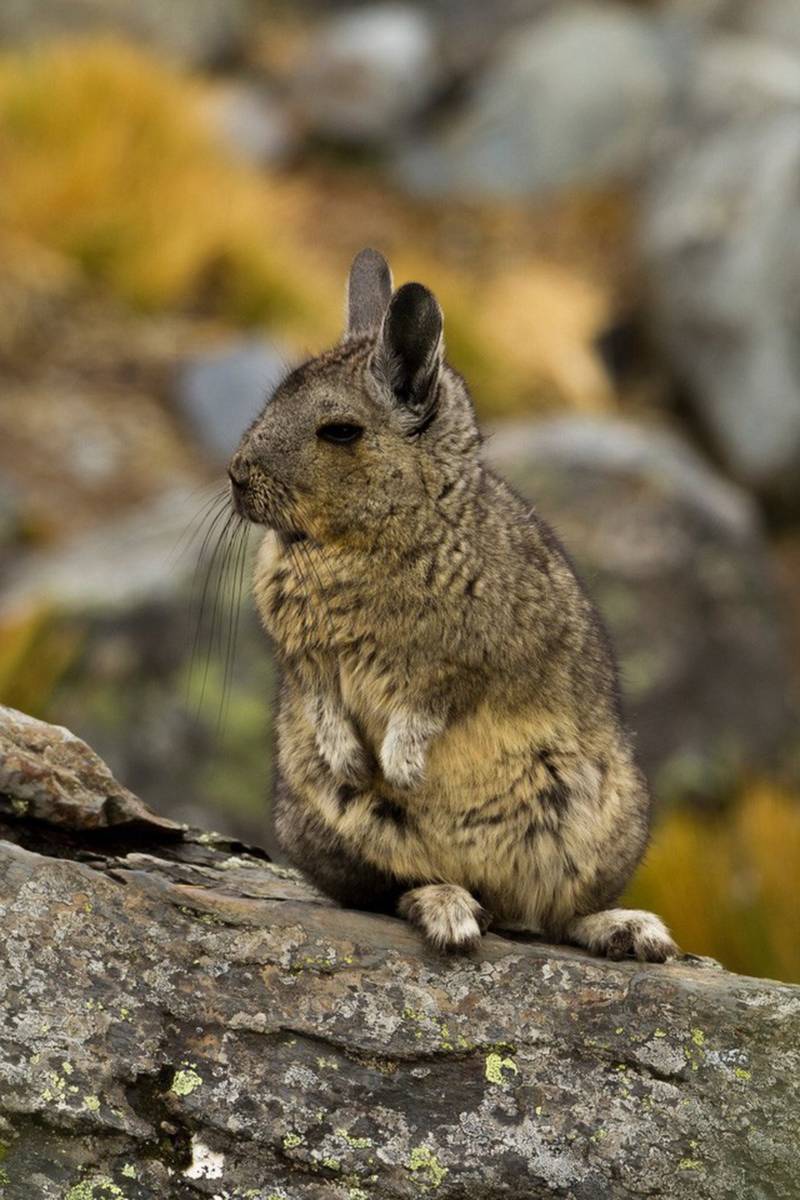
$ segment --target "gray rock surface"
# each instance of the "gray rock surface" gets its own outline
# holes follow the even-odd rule
[[[668,177],[663,176],[650,208],[644,238],[650,269],[655,328],[667,354],[728,469],[743,482],[795,505],[800,497],[800,377],[796,350],[797,304],[800,261],[796,247],[800,221],[794,196],[800,161],[800,126],[795,116],[780,117],[758,129],[732,128],[705,144],[690,148],[676,158]]]
[[[800,367],[795,336],[800,320],[800,213],[797,203],[797,181],[800,176],[800,62],[776,46],[727,37],[714,42],[702,56],[690,95],[684,130],[653,173],[642,196],[641,248],[647,271],[651,322],[656,340],[726,468],[735,478],[794,511],[800,503]]]
[[[209,114],[213,125],[226,149],[242,161],[259,167],[277,164],[285,160],[293,146],[293,134],[285,108],[267,89],[242,81],[236,81],[216,88],[209,100]]]
[[[636,174],[653,150],[653,140],[664,123],[674,84],[675,67],[668,42],[657,24],[647,16],[615,4],[593,6],[569,3],[507,36],[462,111],[427,141],[412,142],[399,156],[395,167],[398,180],[412,191],[430,195],[461,193],[485,196],[537,193],[575,184],[596,184]]]
[[[238,444],[243,431],[248,427],[262,407],[268,394],[287,372],[287,361],[281,352],[271,343],[256,339],[245,339],[187,362],[180,369],[174,388],[177,407],[196,438],[214,462],[225,465]]]
[[[664,966],[598,961],[572,949],[488,935],[474,959],[439,959],[424,948],[407,924],[332,908],[289,872],[214,835],[170,828],[138,809],[136,823],[105,801],[108,779],[86,747],[11,710],[0,710],[0,762],[16,764],[0,784],[0,1127],[2,1200],[186,1200],[197,1195],[236,1200],[453,1200],[668,1197],[794,1199],[800,1185],[796,1148],[800,1131],[800,988],[730,974],[691,959]],[[97,811],[107,814],[104,828],[94,828]]]
[[[0,42],[33,43],[50,38],[81,35],[88,33],[112,33],[132,36],[178,60],[195,66],[223,64],[238,56],[243,47],[249,25],[249,0],[167,0],[138,0],[134,5],[125,0],[5,0],[0,7]]]
[[[800,18],[795,0],[747,0],[726,0],[721,12],[723,25],[752,38],[769,40],[782,47],[791,49],[800,57]]]
[[[178,488],[168,491],[134,511],[77,536],[54,549],[40,549],[18,557],[3,576],[0,587],[0,617],[12,617],[39,606],[50,606],[64,612],[101,611],[108,613],[132,608],[140,604],[171,598],[184,586],[196,567],[197,532],[192,525],[203,505],[203,494],[196,489]]]
[[[607,620],[620,661],[624,696],[640,756],[659,798],[713,797],[728,790],[742,768],[773,768],[797,746],[796,718],[788,660],[785,618],[756,511],[750,497],[718,476],[690,446],[670,434],[619,420],[560,418],[536,424],[502,426],[488,442],[488,457],[531,501],[562,537]]]
[[[697,51],[694,71],[686,97],[686,123],[682,139],[691,141],[698,135],[711,134],[732,124],[750,125],[779,113],[796,113],[800,104],[800,59],[782,46],[731,35],[716,35]]]
[[[467,80],[472,72],[481,70],[495,52],[498,42],[514,31],[541,18],[558,7],[559,0],[492,0],[491,6],[483,0],[430,0],[425,9],[435,21],[438,29],[440,66],[445,84],[457,80]]]
[[[435,31],[423,8],[399,3],[374,4],[335,15],[320,30],[297,77],[294,93],[295,105],[307,128],[316,134],[347,142],[376,143],[394,135],[427,104],[436,80]]]

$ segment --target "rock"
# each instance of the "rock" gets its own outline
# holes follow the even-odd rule
[[[274,346],[261,340],[246,339],[204,356],[195,357],[180,368],[174,387],[174,395],[179,411],[212,461],[224,466],[237,446],[242,434],[259,412],[268,394],[287,372],[287,360]]]
[[[225,148],[242,161],[260,167],[284,162],[292,147],[293,136],[286,113],[273,96],[263,88],[239,81],[215,88],[209,98],[209,117]]]
[[[494,0],[490,6],[482,0],[430,0],[426,8],[437,23],[439,38],[440,67],[445,88],[455,82],[469,83],[470,77],[484,68],[496,50],[498,43],[515,31],[541,18],[558,7],[558,0]]]
[[[402,1200],[424,1194],[444,1200],[528,1199],[556,1195],[614,1200],[663,1194],[666,1185],[699,1200],[746,1196],[794,1200],[800,1181],[796,1150],[800,1129],[800,988],[730,974],[690,958],[665,966],[596,960],[568,948],[488,934],[475,958],[438,958],[403,921],[335,909],[290,872],[214,835],[160,828],[156,822],[98,831],[81,813],[82,784],[71,788],[72,823],[53,823],[44,803],[33,820],[23,812],[29,794],[4,781],[0,823],[0,1022],[0,1124],[3,1200],[103,1200],[107,1196],[163,1200],[195,1195],[303,1200]],[[29,762],[85,782],[87,812],[96,813],[95,758],[80,743],[2,710],[0,735],[22,743]]]
[[[503,43],[462,111],[429,140],[410,143],[400,154],[395,167],[398,181],[410,190],[429,195],[464,193],[481,196],[523,195],[583,184],[600,184],[637,174],[652,150],[652,140],[664,122],[673,87],[674,65],[660,27],[648,16],[614,4],[594,7],[569,3],[544,18],[516,31]]]
[[[0,813],[15,815],[76,831],[141,828],[164,834],[179,834],[180,826],[151,812],[137,797],[116,782],[107,766],[88,746],[65,728],[47,724],[9,708],[0,706]]]
[[[298,73],[294,95],[296,108],[307,128],[316,135],[345,142],[374,144],[394,136],[429,102],[436,80],[435,31],[423,9],[400,3],[374,4],[333,16],[321,29]]]
[[[796,113],[800,102],[800,60],[779,46],[756,42],[744,38],[717,35],[698,51],[695,70],[686,98],[687,125],[684,131],[684,140],[692,141],[697,134],[708,135],[734,122],[740,124],[754,122],[781,112]]]
[[[179,488],[166,492],[129,514],[112,520],[53,549],[39,550],[22,557],[4,577],[0,591],[0,619],[21,613],[38,605],[50,605],[67,612],[95,610],[100,612],[119,611],[147,602],[170,598],[189,579],[195,566],[191,555],[179,554],[202,503],[196,490]]]
[[[501,427],[487,444],[490,460],[531,500],[564,540],[608,622],[621,665],[624,696],[640,757],[659,799],[718,798],[731,788],[739,772],[776,769],[796,746],[796,720],[784,614],[754,505],[745,494],[718,477],[690,447],[669,434],[617,420],[561,418],[539,423]]]
[[[90,34],[108,34],[130,36],[175,59],[193,66],[215,66],[227,64],[241,55],[249,28],[249,9],[248,0],[189,0],[139,0],[133,5],[124,0],[12,0],[0,6],[0,42],[29,44],[52,38]]]
[[[796,331],[800,317],[800,216],[796,202],[800,155],[800,64],[776,49],[727,40],[704,55],[690,102],[685,132],[654,173],[643,196],[641,245],[648,272],[650,317],[656,341],[722,462],[733,476],[777,505],[797,511],[800,500],[800,366],[796,351]]]
[[[724,25],[752,39],[771,40],[775,45],[791,50],[800,57],[800,25],[796,3],[792,0],[759,0],[755,5],[747,0],[727,0],[722,16]]]

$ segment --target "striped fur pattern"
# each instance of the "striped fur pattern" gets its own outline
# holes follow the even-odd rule
[[[299,367],[282,383],[244,439],[231,465],[235,502],[244,515],[266,527],[255,568],[254,595],[264,625],[274,644],[282,672],[277,729],[276,828],[288,855],[320,889],[346,905],[405,915],[437,949],[471,949],[487,926],[523,928],[584,946],[595,953],[663,961],[676,949],[658,918],[612,907],[642,857],[648,837],[650,800],[620,717],[615,667],[603,626],[552,530],[482,461],[481,440],[465,383],[442,359],[441,319],[431,293],[414,284],[391,295],[387,267],[375,252],[361,252],[351,280],[351,325],[340,345]],[[363,431],[349,444],[330,444],[319,434],[331,425]]]

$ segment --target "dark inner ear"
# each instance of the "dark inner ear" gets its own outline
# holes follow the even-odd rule
[[[408,283],[399,288],[392,299],[384,320],[382,336],[387,381],[399,403],[420,411],[426,410],[435,401],[442,354],[442,339],[443,319],[439,303],[428,289],[417,283]]]
[[[376,250],[365,248],[355,257],[350,270],[347,295],[347,335],[379,327],[391,297],[392,287],[391,271],[384,257]]]

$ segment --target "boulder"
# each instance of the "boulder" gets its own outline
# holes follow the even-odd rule
[[[436,81],[435,30],[423,8],[399,3],[380,3],[334,15],[318,31],[299,70],[294,89],[294,104],[307,129],[315,135],[348,143],[376,144],[393,137],[428,104]]]
[[[800,24],[797,7],[793,0],[758,0],[757,4],[748,0],[726,0],[721,14],[723,25],[751,38],[768,40],[779,46],[790,50],[800,57]]]
[[[782,46],[719,33],[697,49],[695,69],[685,96],[685,124],[676,144],[691,142],[699,135],[713,134],[733,124],[758,128],[757,121],[778,114],[794,114],[800,105],[800,59]]]
[[[270,392],[287,372],[287,360],[273,344],[259,339],[243,339],[203,355],[198,355],[184,362],[178,370],[173,389],[176,406],[187,425],[212,462],[225,467],[244,431],[258,414]]]
[[[796,717],[787,642],[786,619],[756,509],[747,495],[718,476],[691,447],[672,434],[623,421],[574,417],[500,427],[487,445],[489,460],[527,496],[562,537],[607,621],[621,665],[624,698],[640,757],[659,799],[716,799],[730,789],[741,770],[774,770],[797,748]]]
[[[285,108],[268,89],[240,80],[215,87],[208,97],[207,108],[211,123],[225,149],[239,160],[257,167],[269,166],[282,163],[290,154],[293,143],[293,135]]]
[[[676,1192],[701,1200],[746,1196],[793,1200],[800,1185],[800,988],[725,973],[709,960],[684,959],[665,966],[595,960],[573,949],[488,934],[474,958],[442,959],[424,947],[408,924],[336,908],[259,852],[206,833],[165,824],[116,785],[89,749],[67,733],[0,708],[0,1028],[0,1190],[4,1200],[178,1200],[193,1195],[238,1200],[406,1200],[419,1195],[445,1200],[532,1199],[556,1195],[617,1200]]]
[[[596,185],[636,175],[652,151],[652,140],[664,123],[676,79],[672,41],[652,17],[612,3],[600,6],[570,3],[558,6],[553,13],[515,30],[503,41],[462,109],[428,139],[410,142],[398,155],[395,170],[398,181],[411,191],[428,195],[466,194],[485,197],[534,194],[574,185]]]
[[[642,195],[640,242],[647,273],[649,318],[656,344],[715,452],[729,473],[779,508],[797,512],[800,505],[800,364],[796,349],[796,331],[800,317],[800,218],[796,201],[800,162],[800,62],[777,47],[730,38],[716,40],[701,57],[682,132],[652,174]]]
[[[425,9],[436,21],[439,37],[439,52],[443,86],[445,92],[454,84],[467,84],[490,60],[500,42],[515,31],[538,20],[558,7],[559,0],[495,0],[489,5],[483,0],[430,0]]]

